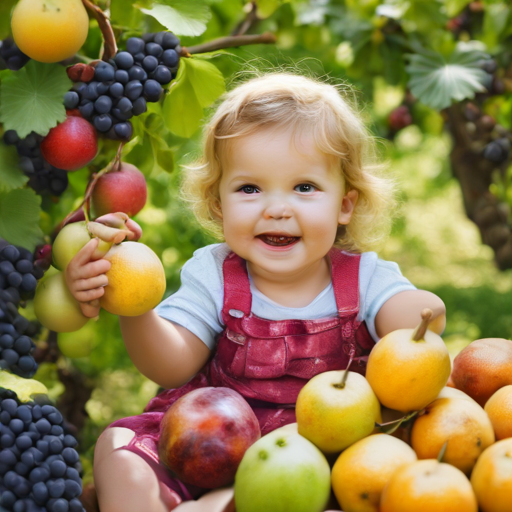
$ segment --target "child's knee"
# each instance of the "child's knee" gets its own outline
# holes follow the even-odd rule
[[[95,446],[94,455],[94,465],[97,466],[108,456],[115,450],[127,445],[136,434],[130,429],[119,427],[114,427],[105,430],[98,439]]]

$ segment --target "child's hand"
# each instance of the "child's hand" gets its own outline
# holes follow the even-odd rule
[[[74,257],[68,265],[64,273],[67,285],[74,298],[79,302],[81,310],[84,316],[91,318],[98,316],[100,308],[99,299],[104,293],[104,288],[108,283],[108,279],[105,274],[110,269],[111,264],[108,260],[104,259],[93,261],[92,256],[100,240],[96,238],[89,241]]]

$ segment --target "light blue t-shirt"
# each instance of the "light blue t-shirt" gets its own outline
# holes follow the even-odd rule
[[[181,286],[178,291],[161,302],[156,309],[158,315],[184,327],[200,338],[211,349],[215,348],[216,336],[223,331],[222,311],[224,295],[222,266],[225,258],[230,251],[229,247],[224,243],[207,246],[195,251],[192,258],[183,266],[181,273]],[[357,319],[365,322],[371,335],[376,342],[379,338],[375,329],[375,316],[386,301],[399,292],[417,289],[401,273],[398,264],[379,259],[375,252],[366,252],[361,255],[359,273],[360,312]],[[251,310],[254,315],[269,320],[299,319],[304,320],[326,318],[338,315],[332,282],[307,306],[298,308],[285,307],[271,300],[256,289],[249,275],[252,298]]]

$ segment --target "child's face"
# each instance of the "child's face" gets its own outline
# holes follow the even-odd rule
[[[281,128],[267,128],[233,141],[220,183],[220,196],[225,240],[232,250],[251,264],[251,270],[270,275],[298,276],[301,272],[312,268],[323,259],[334,243],[338,226],[349,222],[358,192],[352,191],[344,196],[344,182],[340,172],[332,168],[332,161],[316,147],[312,137],[305,133],[296,136],[294,146],[291,129]]]

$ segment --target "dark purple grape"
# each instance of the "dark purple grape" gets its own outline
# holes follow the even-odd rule
[[[151,55],[147,55],[142,62],[142,66],[146,72],[150,73],[151,72],[155,70],[159,63],[158,59]]]
[[[25,274],[22,278],[21,285],[21,289],[26,292],[31,292],[35,291],[37,284],[37,279],[31,274]],[[65,184],[67,187],[67,182]]]
[[[4,134],[3,139],[6,145],[13,145],[18,143],[20,139],[19,138],[16,131],[14,130],[7,130]]]
[[[118,82],[122,84],[126,84],[129,80],[129,76],[128,71],[127,71],[123,69],[116,70],[115,77],[116,82]]]
[[[80,105],[79,110],[82,116],[86,119],[90,119],[92,116],[94,112],[94,103],[90,102],[81,106]]]
[[[16,270],[22,273],[27,273],[32,272],[33,268],[33,264],[30,260],[26,259],[21,259],[17,261],[15,266]]]
[[[18,362],[19,358],[18,354],[15,350],[11,349],[4,349],[2,352],[2,358],[9,366],[13,366],[14,365]]]
[[[95,71],[95,79],[100,82],[106,82],[114,80],[115,76],[115,70],[113,66],[109,63],[102,61],[97,64]]]
[[[16,415],[19,419],[25,423],[31,422],[32,418],[31,409],[25,405],[20,405],[16,411]],[[27,354],[31,347],[31,339],[25,336],[20,336],[19,340],[23,338],[22,342],[23,341],[28,341],[28,348],[25,352]],[[18,348],[19,347],[15,345],[16,350],[19,352]],[[22,347],[26,349],[27,347]],[[17,342],[18,344],[18,339]]]
[[[14,339],[11,335],[7,334],[4,334],[0,336],[0,348],[4,349],[11,348],[12,348],[14,343]]]
[[[108,114],[100,114],[94,118],[93,123],[94,126],[99,132],[104,133],[108,131],[111,128],[112,124],[112,119],[110,115]]]
[[[113,108],[112,111],[112,115],[120,122],[122,122],[127,121],[133,117],[133,115],[132,111],[128,111],[127,113],[122,113],[119,108]]]
[[[135,80],[144,81],[148,78],[147,74],[144,70],[144,69],[138,66],[133,66],[128,72],[130,80]]]
[[[95,101],[94,106],[95,110],[100,114],[106,114],[111,110],[112,106],[112,100],[109,96],[103,95],[102,95]]]
[[[171,49],[173,49],[180,44],[180,42],[179,38],[172,33],[170,32],[162,32],[163,36],[162,37],[162,42],[160,43],[164,50]]]
[[[74,91],[75,91],[81,96],[86,89],[88,84],[83,82],[77,82],[73,84],[72,89]]]
[[[77,92],[73,91],[68,91],[64,96],[64,105],[66,109],[73,109],[77,107],[80,101],[80,97]]]
[[[127,51],[133,55],[134,55],[140,52],[143,52],[145,48],[145,43],[143,39],[136,37],[131,37],[127,40],[126,45],[126,47]]]
[[[116,124],[114,127],[115,133],[118,137],[124,140],[129,140],[131,137],[133,133],[133,129],[131,123],[124,122],[122,123]]]
[[[125,51],[120,51],[122,52],[118,52],[114,58],[116,64],[119,69],[129,69],[132,65],[133,67],[134,61],[133,57],[130,52]]]
[[[156,34],[154,33],[146,33],[141,36],[142,40],[146,43],[154,40],[154,38]]]
[[[179,57],[175,50],[173,49],[167,49],[169,50],[165,50],[162,57],[162,61],[164,65],[170,68],[173,68],[178,65],[179,61]]]
[[[143,90],[143,86],[141,82],[137,80],[132,80],[126,84],[125,89],[125,93],[126,97],[133,101],[137,99],[141,95]],[[118,109],[119,107],[122,112],[124,108],[120,106],[121,100],[118,105]],[[133,108],[133,105],[129,108]]]
[[[110,87],[109,91],[110,95],[114,98],[118,98],[122,97],[124,93],[124,89],[123,85],[119,82],[114,82]]]
[[[47,501],[49,496],[48,489],[46,485],[43,481],[39,480],[34,483],[32,490],[35,499],[38,503],[43,504]],[[30,477],[32,477],[32,473],[38,469],[36,468],[31,472]]]
[[[112,83],[113,82],[102,82],[98,84],[97,91],[100,96],[103,95],[107,94]]]
[[[141,97],[138,97],[133,103],[133,107],[132,111],[133,115],[138,116],[147,111],[147,106],[145,98]]]
[[[161,84],[155,80],[149,79],[144,83],[144,95],[147,101],[152,102],[156,102],[159,100],[163,90]]]
[[[146,54],[155,56],[157,59],[161,56],[163,52],[163,47],[158,44],[154,42],[150,42],[146,44],[145,49]]]
[[[119,111],[124,114],[125,114],[131,111],[133,107],[133,105],[129,98],[125,97],[124,97],[119,100],[119,101],[116,106]]]
[[[135,53],[134,60],[136,64],[141,64],[146,55],[145,53],[141,52],[136,54]]]
[[[33,342],[28,336],[22,335],[15,341],[14,346],[14,348],[18,354],[23,355],[25,355],[29,353],[32,348]],[[20,412],[20,408],[22,407],[18,408],[18,415]]]
[[[97,82],[93,81],[88,84],[87,88],[84,92],[82,96],[84,98],[93,101],[97,99],[99,95],[98,92],[98,86],[99,82]]]
[[[153,80],[154,79],[158,82],[163,85],[168,84],[172,79],[172,75],[170,70],[167,66],[159,65],[153,73],[152,76]]]

